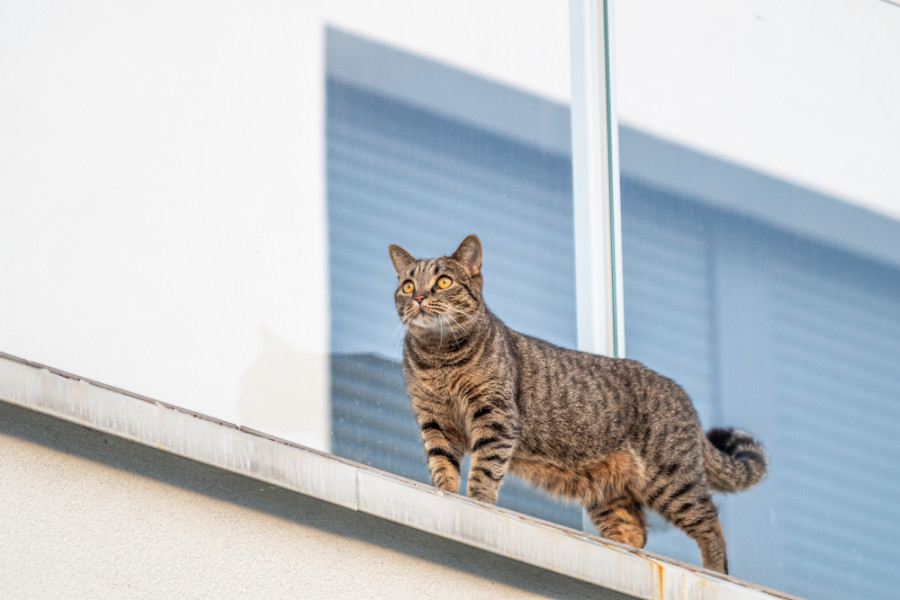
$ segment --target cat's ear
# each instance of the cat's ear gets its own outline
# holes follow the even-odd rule
[[[461,243],[451,257],[461,263],[466,269],[471,277],[480,274],[482,262],[482,250],[479,238],[474,234],[466,237]]]
[[[402,277],[408,272],[409,268],[416,260],[413,256],[401,247],[395,244],[391,244],[388,249],[391,260],[398,275]]]

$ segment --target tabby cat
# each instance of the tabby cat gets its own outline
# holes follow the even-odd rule
[[[765,476],[768,459],[763,447],[743,430],[713,429],[704,435],[690,399],[679,385],[632,360],[616,359],[563,348],[509,329],[486,306],[482,297],[482,252],[479,238],[470,234],[450,256],[419,260],[395,244],[388,249],[400,282],[395,294],[396,309],[405,328],[403,371],[413,412],[420,428],[432,483],[440,489],[457,492],[463,454],[472,453],[467,488],[469,497],[494,504],[505,473],[511,472],[557,495],[580,501],[603,537],[641,548],[647,539],[643,506],[650,507],[692,537],[701,549],[703,567],[727,573],[726,544],[710,491],[736,491],[751,487]]]

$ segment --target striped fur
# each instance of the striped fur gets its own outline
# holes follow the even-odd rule
[[[481,244],[476,236],[468,236],[451,256],[418,260],[395,244],[388,249],[398,276],[396,308],[405,328],[403,370],[413,412],[420,428],[431,479],[440,490],[458,491],[461,459],[468,452],[472,457],[467,486],[470,497],[494,504],[505,473],[512,472],[557,495],[581,502],[604,537],[639,547],[647,541],[643,507],[654,509],[697,541],[705,567],[727,573],[725,542],[710,491],[734,491],[752,486],[764,477],[768,460],[763,447],[748,434],[739,430],[713,429],[705,436],[688,396],[679,385],[634,361],[605,357],[562,348],[507,328],[482,301]]]

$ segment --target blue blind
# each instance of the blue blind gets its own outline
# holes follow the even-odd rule
[[[692,396],[705,427],[728,425],[750,428],[766,445],[772,457],[770,476],[757,489],[718,498],[735,575],[790,592],[819,599],[894,598],[900,582],[900,508],[897,503],[900,483],[900,271],[789,233],[623,178],[623,253],[626,309],[626,345],[629,355],[680,382]],[[657,521],[647,543],[649,548],[695,563],[700,557],[692,540]]]
[[[374,352],[399,358],[399,331],[392,299],[397,277],[387,257],[387,245],[397,243],[419,257],[449,254],[467,234],[478,233],[484,247],[485,296],[490,307],[510,326],[561,344],[575,343],[574,258],[570,159],[545,153],[345,83],[329,80],[327,106],[327,194],[332,303],[332,346],[336,352]]]
[[[778,260],[771,269],[772,370],[776,428],[770,444],[777,461],[772,475],[782,532],[782,548],[787,588],[804,589],[809,596],[820,598],[895,598],[900,581],[900,503],[900,363],[900,278],[896,271],[830,254],[819,260]]]
[[[718,349],[713,318],[714,307],[712,238],[708,219],[701,218],[684,203],[660,201],[659,193],[631,179],[622,178],[622,228],[626,347],[627,355],[676,380],[690,395],[702,422],[708,427],[717,421],[717,400],[716,355]],[[679,530],[651,512],[649,522],[648,549],[696,564],[700,563],[700,555],[695,543]]]
[[[420,257],[450,254],[466,234],[478,233],[484,248],[485,299],[490,307],[511,327],[571,347],[576,337],[571,165],[568,157],[550,154],[333,78],[327,83],[327,193],[331,312],[333,449],[334,453],[425,482],[428,476],[418,431],[406,398],[400,367],[402,333],[392,300],[397,278],[386,253],[389,243],[398,243]],[[581,525],[580,509],[559,503],[511,476],[504,481],[499,503],[509,508],[576,527]]]
[[[633,180],[622,179],[622,194],[626,199],[623,205],[623,267],[626,272],[624,295],[626,318],[626,348],[629,356],[650,365],[659,372],[677,374],[677,380],[690,395],[702,420],[709,422],[717,418],[714,405],[718,395],[715,373],[716,340],[713,320],[712,241],[708,219],[698,218],[697,212],[683,210],[684,204],[652,202],[654,191]]]

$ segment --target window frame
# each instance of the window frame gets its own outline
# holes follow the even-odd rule
[[[442,493],[427,486],[248,428],[132,393],[0,352],[0,399],[176,454],[400,523],[642,598],[681,596],[700,588],[720,588],[710,593],[736,598],[784,597],[641,550],[637,550],[456,495]],[[572,99],[571,114],[575,224],[578,345],[582,350],[624,356],[618,157],[618,128],[615,106],[611,0],[569,0]]]
[[[572,83],[571,112],[573,180],[575,228],[578,345],[580,350],[617,357],[625,356],[618,141],[618,121],[615,99],[615,75],[612,0],[570,0],[570,38]]]

